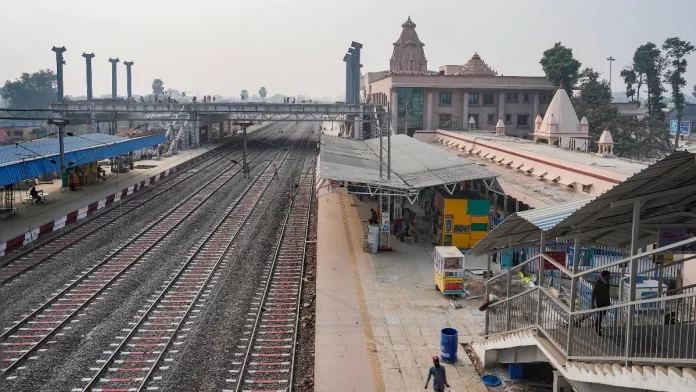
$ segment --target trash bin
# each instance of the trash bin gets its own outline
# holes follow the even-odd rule
[[[441,330],[441,349],[440,358],[442,362],[450,364],[455,363],[457,358],[458,338],[458,333],[456,329],[450,328],[445,328]]]

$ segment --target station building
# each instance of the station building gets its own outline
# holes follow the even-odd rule
[[[397,124],[397,133],[413,135],[416,130],[461,130],[465,129],[494,130],[501,119],[506,126],[508,135],[523,138],[531,138],[534,131],[534,122],[537,116],[545,112],[552,100],[554,86],[543,76],[501,76],[476,53],[465,64],[440,66],[438,71],[429,71],[423,43],[415,30],[416,24],[409,19],[402,24],[402,33],[394,45],[388,71],[370,72],[363,75],[361,86],[364,100],[379,104],[396,104],[398,109],[392,112],[392,123]]]

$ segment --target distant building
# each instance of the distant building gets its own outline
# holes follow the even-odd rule
[[[682,122],[691,122],[691,133],[686,139],[695,140],[696,138],[696,104],[686,103],[682,112]],[[676,108],[672,108],[666,113],[665,118],[668,123],[673,120],[677,121],[677,112]],[[682,139],[685,139],[683,136]]]
[[[397,124],[397,132],[411,135],[417,130],[454,130],[473,129],[494,130],[500,118],[506,124],[506,135],[528,138],[534,131],[534,119],[546,110],[551,100],[554,87],[545,77],[513,76],[498,75],[477,53],[464,65],[442,65],[438,71],[428,71],[424,48],[425,44],[421,42],[415,30],[416,24],[409,19],[402,26],[402,34],[395,43],[388,71],[369,72],[362,77],[362,97],[378,104],[396,104],[397,110],[392,112],[392,122]]]
[[[648,115],[647,105],[642,105],[638,102],[612,102],[609,106],[616,108],[621,116],[635,116],[641,119]]]
[[[19,121],[14,120],[10,121],[0,121],[0,144],[7,144],[25,140],[30,140],[46,136],[47,130],[42,127],[43,123],[40,121]]]

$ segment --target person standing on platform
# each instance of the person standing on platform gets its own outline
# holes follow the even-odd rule
[[[44,204],[39,193],[35,188],[36,187],[32,187],[29,193],[31,197],[35,203],[39,203]]]
[[[433,362],[434,366],[431,367],[429,371],[427,381],[426,379],[425,389],[428,389],[428,384],[432,376],[433,379],[433,390],[436,392],[444,392],[445,387],[449,388],[450,387],[447,381],[446,375],[446,371],[444,367],[440,365],[438,356],[433,356]]]
[[[278,170],[278,169],[274,163],[273,165],[274,173],[273,177],[274,179],[278,179],[279,181]]]
[[[611,273],[607,270],[601,271],[601,277],[595,283],[592,291],[591,302],[592,308],[603,308],[611,305],[610,296],[610,279]],[[606,310],[602,310],[597,313],[595,324],[595,330],[597,335],[601,337],[602,335],[602,323]]]
[[[244,165],[243,170],[244,179],[245,178],[250,178],[250,170],[248,165]]]

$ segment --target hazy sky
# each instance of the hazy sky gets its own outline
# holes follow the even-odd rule
[[[65,94],[82,95],[86,94],[84,52],[93,52],[94,95],[111,93],[109,57],[133,61],[133,88],[135,94],[150,93],[153,78],[162,78],[166,86],[199,95],[208,94],[238,95],[242,88],[253,94],[264,85],[270,94],[306,94],[318,97],[343,95],[345,66],[342,59],[352,40],[363,43],[363,72],[388,69],[392,48],[401,31],[401,25],[409,15],[416,24],[432,71],[445,64],[463,64],[477,51],[488,64],[504,75],[543,75],[539,61],[542,52],[558,41],[571,48],[582,63],[608,75],[608,56],[614,56],[613,90],[620,91],[619,72],[630,60],[636,47],[648,41],[661,45],[667,37],[676,36],[696,43],[696,0],[525,0],[474,1],[470,0],[196,0],[117,0],[0,0],[2,49],[0,56],[0,81],[17,78],[22,72],[55,67],[54,46],[66,46]],[[688,95],[696,81],[696,54],[689,57]],[[118,64],[119,95],[125,95],[125,65]]]

